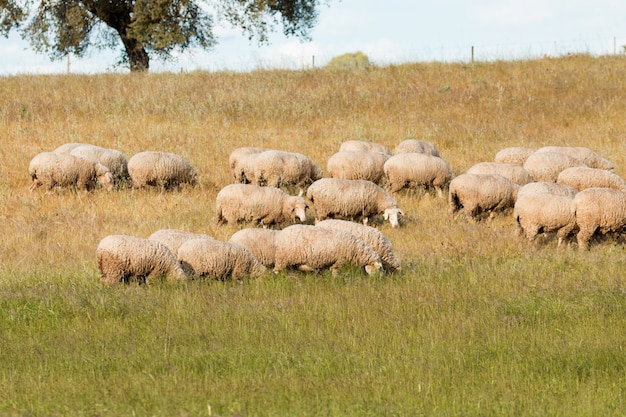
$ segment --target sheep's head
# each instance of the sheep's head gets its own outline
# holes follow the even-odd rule
[[[100,163],[96,163],[95,166],[96,174],[97,178],[100,183],[107,191],[111,191],[113,187],[113,176],[108,168]]]
[[[382,272],[383,267],[381,262],[374,262],[374,263],[366,265],[365,270],[368,275],[370,275]]]
[[[290,218],[299,220],[302,222],[306,222],[306,202],[304,198],[299,196],[291,196],[286,199],[284,210],[286,215],[288,213]]]
[[[404,215],[404,214],[401,209],[397,208],[399,207],[393,207],[395,208],[391,208],[385,209],[385,210],[383,215],[385,220],[389,220],[390,224],[395,228],[395,227],[399,227],[399,221],[398,216],[400,215]]]

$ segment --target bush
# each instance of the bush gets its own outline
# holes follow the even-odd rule
[[[348,53],[337,56],[331,59],[327,65],[327,68],[332,69],[366,69],[371,67],[368,56],[359,51],[354,53]]]

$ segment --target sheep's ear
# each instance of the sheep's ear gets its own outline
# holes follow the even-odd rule
[[[387,210],[385,210],[383,216],[384,220],[388,220],[389,216],[389,214]]]

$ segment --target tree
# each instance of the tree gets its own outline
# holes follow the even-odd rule
[[[18,30],[22,38],[28,40],[36,52],[48,54],[52,60],[61,59],[70,53],[79,57],[84,56],[90,48],[116,48],[121,40],[122,48],[120,62],[129,64],[131,72],[148,71],[151,56],[164,60],[171,58],[173,52],[195,47],[210,50],[216,43],[213,32],[214,16],[239,28],[252,40],[256,38],[259,43],[268,43],[268,33],[281,23],[285,35],[307,39],[317,20],[320,0],[39,0],[36,9],[32,0],[0,0],[0,35],[7,36],[13,30]]]

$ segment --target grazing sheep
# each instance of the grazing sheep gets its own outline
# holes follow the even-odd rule
[[[162,187],[165,189],[180,188],[182,184],[196,185],[198,181],[198,175],[196,170],[189,162],[179,155],[171,153],[156,151],[143,151],[132,156],[128,161],[128,169],[132,182],[133,188],[141,188],[147,186],[153,186]]]
[[[516,200],[517,192],[520,186],[501,176],[496,174],[469,174],[465,173],[458,176],[451,181],[449,189],[449,200],[448,198],[450,213],[454,217],[462,208],[468,220],[473,221],[479,219],[483,213],[488,213],[490,220],[494,217],[495,213],[513,207]]]
[[[443,196],[443,189],[447,188],[454,175],[449,165],[440,157],[419,153],[402,153],[390,157],[384,165],[384,172],[387,179],[387,188],[392,192],[396,192],[406,187],[411,188],[425,187],[427,189],[434,188],[439,196]]]
[[[230,238],[228,242],[238,244],[249,250],[262,264],[268,268],[272,268],[275,263],[275,253],[276,249],[275,242],[275,238],[279,231],[278,230],[259,228],[244,228],[234,233]]]
[[[252,184],[230,184],[221,189],[217,195],[216,202],[217,224],[244,222],[258,222],[264,226],[294,222],[298,220],[302,222],[306,221],[306,202],[303,197],[290,195],[278,188],[257,186]]]
[[[66,154],[72,153],[70,152],[77,147],[85,145],[88,145],[84,143],[72,142],[70,143],[66,143],[61,145],[52,151],[55,153]]]
[[[69,154],[79,157],[98,163],[100,163],[108,168],[111,172],[114,184],[118,185],[118,186],[129,182],[130,178],[128,170],[126,157],[119,150],[105,148],[93,145],[84,144],[74,147]]]
[[[91,161],[68,154],[60,154],[52,152],[43,152],[38,154],[30,161],[29,168],[29,174],[33,182],[29,188],[30,193],[38,187],[42,185],[49,191],[55,187],[73,187],[80,190],[91,190],[95,188],[98,182],[108,191],[112,190],[113,180],[111,173],[108,168],[99,163],[95,163]]]
[[[303,195],[308,185],[314,181],[322,177],[323,171],[309,158],[303,154],[292,152],[273,150],[269,150],[260,153],[254,157],[254,184],[259,186],[284,187],[295,186],[299,188],[299,195]]]
[[[201,234],[175,229],[160,229],[151,234],[148,238],[150,240],[157,241],[165,245],[170,250],[174,257],[177,257],[179,248],[186,240],[203,238],[212,240],[216,240],[212,237],[205,234]]]
[[[343,230],[351,233],[364,241],[369,246],[376,251],[381,258],[383,268],[390,271],[394,271],[400,268],[400,262],[393,251],[392,244],[383,233],[376,228],[349,221],[333,219],[328,219],[316,223],[315,226],[319,227]]]
[[[430,142],[413,139],[408,139],[399,143],[396,147],[394,151],[394,155],[405,153],[420,153],[440,157],[440,155],[436,145]]]
[[[392,155],[391,151],[387,146],[377,143],[359,140],[348,140],[343,142],[340,146],[339,151],[361,151],[382,153],[390,156]]]
[[[578,166],[586,166],[583,162],[578,159],[562,153],[554,152],[539,152],[537,151],[529,156],[523,166],[533,179],[534,181],[541,182],[556,182],[560,172],[567,168]]]
[[[102,239],[96,248],[96,258],[101,282],[106,284],[113,285],[123,282],[137,281],[149,283],[157,279],[164,278],[168,281],[182,281],[187,279],[187,275],[182,269],[180,265],[167,247],[159,242],[139,237],[126,235],[109,235]]]
[[[520,189],[513,210],[513,216],[517,223],[518,227],[518,234],[524,234],[528,240],[533,241],[539,233],[543,233],[556,232],[558,240],[557,247],[560,247],[564,239],[574,232],[576,225],[576,219],[572,204],[574,195],[560,195],[543,192],[529,192],[521,193]]]
[[[314,182],[309,188],[306,196],[314,205],[316,221],[334,217],[343,219],[362,218],[363,223],[367,224],[370,216],[383,214],[384,218],[389,220],[392,227],[399,227],[398,216],[403,214],[394,198],[381,187],[371,181],[363,180],[351,180],[331,178],[323,178]]]
[[[187,240],[178,249],[178,259],[184,271],[193,277],[208,278],[219,280],[239,280],[249,277],[259,277],[265,274],[267,270],[255,256],[241,245],[210,239],[199,238]]]
[[[618,175],[610,171],[602,169],[585,167],[573,167],[564,170],[557,176],[557,183],[567,185],[579,191],[587,188],[600,187],[617,189],[622,191],[626,191],[626,182]]]
[[[563,184],[559,184],[551,182],[531,182],[520,187],[517,194],[517,198],[519,199],[521,195],[528,193],[537,193],[537,192],[553,194],[559,196],[564,196],[572,198],[577,194],[577,190],[569,186]]]
[[[594,234],[598,233],[604,235],[611,233],[615,233],[622,234],[626,225],[626,193],[622,191],[611,188],[588,188],[578,192],[573,200],[573,206],[579,231],[577,235],[578,246],[580,250],[588,249],[589,243]]]
[[[254,179],[254,157],[259,154],[270,149],[257,147],[241,147],[233,149],[229,156],[229,166],[235,183],[252,183]]]
[[[516,165],[523,166],[526,160],[535,150],[531,148],[525,147],[507,147],[509,148],[504,148],[497,152],[494,158],[494,162],[502,163],[506,163]]]
[[[351,265],[365,268],[365,271],[369,274],[382,269],[382,262],[379,255],[361,239],[349,232],[337,229],[323,228],[311,225],[292,225],[280,231],[275,237],[276,251],[274,272],[278,273],[288,268],[296,268],[302,271],[307,271],[330,268],[334,276],[343,265]]]
[[[381,185],[384,179],[384,165],[390,155],[375,152],[357,151],[340,151],[330,156],[327,161],[327,170],[328,174],[331,178],[354,179],[359,179],[368,180]]]
[[[468,169],[465,173],[480,174],[497,174],[502,176],[519,185],[524,185],[534,181],[533,179],[523,166],[493,162],[479,162]]]
[[[614,171],[614,164],[606,158],[602,157],[590,149],[585,147],[555,146],[546,146],[537,150],[538,153],[549,152],[555,152],[564,154],[577,159],[584,163],[588,167],[612,171]]]

